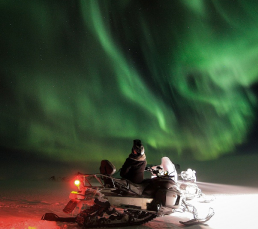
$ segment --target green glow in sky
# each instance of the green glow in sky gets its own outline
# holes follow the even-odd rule
[[[251,1],[235,1],[231,4],[222,0],[216,1],[187,0],[179,1],[111,1],[86,0],[76,1],[24,1],[20,3],[13,1],[5,1],[0,4],[2,25],[1,60],[0,124],[1,146],[34,152],[62,161],[81,161],[106,159],[122,163],[129,153],[134,138],[141,138],[150,161],[165,155],[174,158],[183,158],[190,155],[199,160],[213,159],[225,154],[233,152],[236,146],[244,143],[255,120],[256,97],[250,89],[258,80],[258,34],[257,30],[258,18],[256,11],[258,4]]]

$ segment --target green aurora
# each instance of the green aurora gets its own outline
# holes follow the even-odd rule
[[[258,82],[258,18],[257,14],[258,2],[237,0],[233,1],[216,0],[212,1],[196,0],[159,1],[125,0],[121,1],[109,0],[54,1],[50,0],[1,1],[1,62],[0,121],[1,147],[22,150],[61,161],[81,162],[92,161],[97,162],[105,158],[121,164],[130,152],[133,138],[141,138],[150,162],[164,156],[178,159],[188,157],[203,160],[215,159],[222,155],[234,152],[235,147],[244,143],[255,121],[257,100],[251,88]]]

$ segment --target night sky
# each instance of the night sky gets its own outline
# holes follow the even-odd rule
[[[99,163],[103,159],[108,159],[114,163],[121,164],[129,154],[134,139],[140,138],[144,145],[148,162],[160,161],[160,156],[167,156],[174,160],[190,159],[203,161],[216,159],[229,154],[245,153],[256,152],[257,123],[258,53],[258,2],[249,0],[244,1],[206,0],[120,0],[83,0],[79,1],[47,0],[9,0],[0,2],[0,42],[0,141],[2,164],[7,164],[14,161],[22,166],[36,161],[44,167],[50,160],[64,165],[75,164]]]

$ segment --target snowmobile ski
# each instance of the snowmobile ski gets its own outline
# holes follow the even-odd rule
[[[215,213],[213,209],[211,208],[210,207],[208,215],[204,218],[200,219],[202,218],[195,218],[191,220],[183,222],[184,221],[178,221],[182,224],[187,226],[199,224],[202,224],[206,222],[212,218],[212,217]]]
[[[46,213],[42,216],[41,220],[51,221],[66,222],[76,222],[76,217],[60,217],[53,213]]]

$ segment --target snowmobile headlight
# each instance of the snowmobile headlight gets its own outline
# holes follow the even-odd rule
[[[79,181],[78,179],[74,181],[74,184],[78,187],[80,184],[80,179]]]

